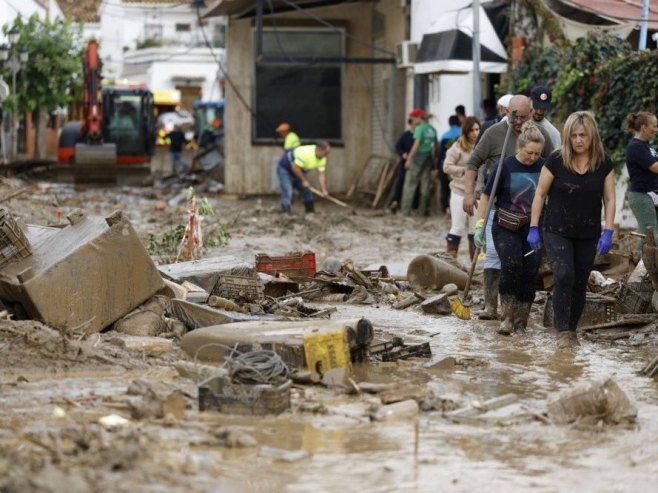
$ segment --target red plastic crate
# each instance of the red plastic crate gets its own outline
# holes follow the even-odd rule
[[[316,261],[314,252],[307,252],[305,253],[290,253],[286,255],[278,256],[272,256],[260,253],[256,255],[256,267],[258,271],[274,276],[276,276],[280,273],[288,277],[313,277],[316,272]]]

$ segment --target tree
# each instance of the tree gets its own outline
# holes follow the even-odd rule
[[[67,107],[71,94],[80,99],[80,90],[71,92],[71,88],[80,80],[83,48],[81,28],[75,26],[69,21],[53,20],[55,21],[42,20],[35,15],[26,20],[18,16],[11,25],[3,26],[2,31],[6,34],[14,25],[19,33],[19,40],[12,46],[12,51],[24,46],[28,49],[29,61],[17,75],[17,94],[7,101],[9,109],[18,113],[31,112],[37,131],[37,156],[43,156],[44,152],[46,115],[61,107]],[[3,74],[6,78],[9,74],[5,67]]]

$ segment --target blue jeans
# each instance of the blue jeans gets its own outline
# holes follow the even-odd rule
[[[172,170],[174,174],[178,174],[178,168],[180,167],[183,172],[188,171],[188,164],[185,160],[182,152],[170,151],[171,158],[172,164]]]
[[[495,209],[492,208],[485,225],[485,251],[486,255],[484,265],[485,269],[501,270],[501,262],[498,255],[492,234],[492,227],[494,220]]]
[[[303,186],[301,180],[292,174],[290,161],[286,153],[281,159],[277,167],[277,172],[281,193],[280,201],[282,206],[291,206],[293,195],[293,188],[297,189],[305,202],[313,202],[313,195],[311,191]]]

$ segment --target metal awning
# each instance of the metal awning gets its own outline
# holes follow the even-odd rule
[[[472,56],[472,38],[461,31],[454,29],[449,31],[427,34],[423,36],[414,67],[414,73],[423,74],[439,72],[471,72],[473,67]],[[507,71],[507,60],[481,44],[480,71],[488,73],[503,73]]]
[[[641,0],[632,1],[628,0],[553,0],[546,3],[560,15],[565,15],[559,10],[569,8],[596,15],[619,24],[626,24],[631,23],[635,26],[641,22],[643,5]],[[649,5],[648,28],[651,30],[658,30],[658,9],[653,1],[654,5]]]
[[[445,13],[437,21],[434,25],[436,32],[427,33],[422,38],[413,71],[417,74],[425,74],[446,72],[451,73],[468,73],[473,71],[472,38],[474,19],[472,6]],[[503,1],[480,6],[480,60],[479,71],[486,73],[507,73],[507,52],[501,40],[507,35],[507,5]]]
[[[228,16],[232,18],[255,17],[257,0],[215,0],[208,8],[203,15],[203,18],[221,16]],[[317,8],[346,3],[352,3],[360,1],[371,2],[378,0],[294,0],[294,4],[305,9]],[[265,12],[269,12],[270,4],[277,13],[281,13],[295,9],[289,3],[282,0],[267,0],[263,2]]]

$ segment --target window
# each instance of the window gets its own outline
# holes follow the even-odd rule
[[[213,47],[224,48],[226,43],[225,38],[226,40],[226,26],[222,24],[214,24],[213,29]]]
[[[191,24],[176,23],[175,28],[176,32],[190,32],[191,30]]]
[[[316,63],[307,61],[295,61],[295,57],[318,58],[343,56],[344,48],[343,33],[319,29],[275,29],[263,30],[263,55],[290,59],[289,60],[256,62],[254,108],[256,116],[253,123],[255,142],[271,142],[275,136],[274,129],[280,122],[289,122],[304,142],[316,139],[324,139],[334,142],[342,142],[342,99],[341,95],[342,75],[342,65],[338,62],[320,61]]]

